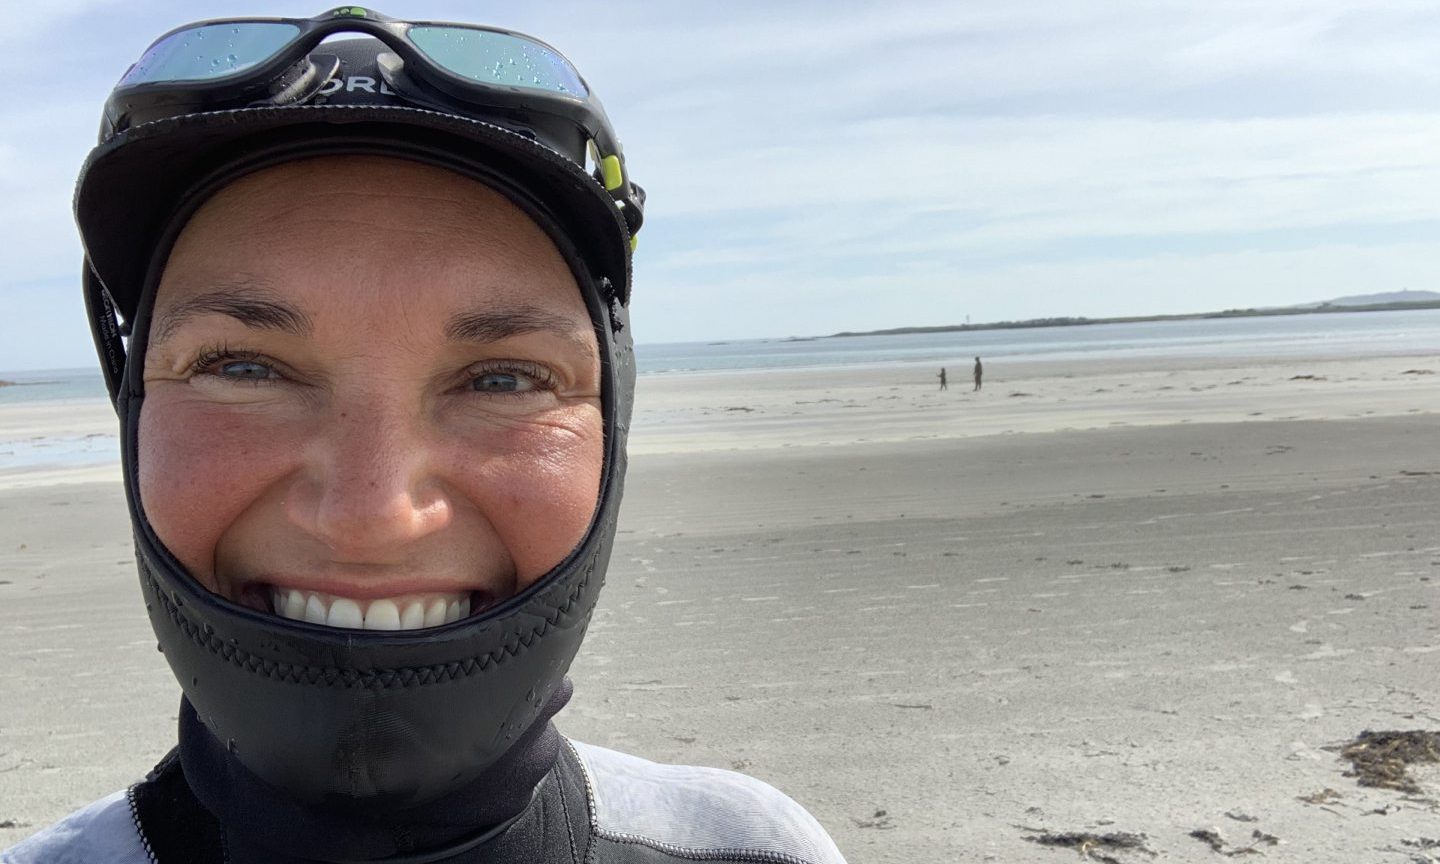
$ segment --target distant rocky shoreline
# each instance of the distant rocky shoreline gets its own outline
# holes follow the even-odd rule
[[[1440,308],[1440,300],[1425,300],[1416,302],[1393,302],[1343,305],[1323,304],[1311,307],[1294,307],[1251,309],[1233,309],[1216,312],[1103,318],[1059,317],[954,325],[904,327],[867,331],[845,331],[808,339],[882,335],[895,335],[1072,326],[1124,323],[1143,323],[1167,321],[1206,319],[1386,311],[1417,310]],[[789,341],[809,341],[805,338],[795,338]]]

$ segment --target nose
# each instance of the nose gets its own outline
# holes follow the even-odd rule
[[[323,432],[312,439],[304,454],[303,474],[286,499],[287,517],[324,544],[341,560],[380,564],[396,552],[443,529],[452,520],[453,505],[433,467],[432,453],[420,420],[384,406],[351,406],[333,411]]]

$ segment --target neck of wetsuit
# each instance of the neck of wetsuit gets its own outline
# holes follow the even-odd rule
[[[567,677],[534,722],[493,766],[472,782],[439,799],[405,810],[388,810],[338,796],[317,805],[303,805],[249,772],[229,749],[202,724],[188,701],[181,701],[179,752],[186,781],[198,801],[222,824],[228,864],[340,864],[391,859],[448,861],[463,860],[463,850],[479,846],[490,835],[500,833],[531,805],[535,790],[554,766],[563,740],[550,720],[568,701],[573,690]]]

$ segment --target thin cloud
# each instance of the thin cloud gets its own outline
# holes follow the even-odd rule
[[[619,0],[598,17],[590,3],[572,1],[504,10],[494,23],[537,34],[569,53],[603,97],[624,142],[632,173],[651,193],[637,264],[636,331],[642,341],[784,335],[855,329],[884,317],[886,326],[1034,315],[1193,310],[1228,305],[1242,295],[1256,305],[1440,284],[1440,258],[1412,241],[1440,219],[1440,63],[1440,10],[1428,0],[1276,0],[1263,4],[1233,0],[1037,0],[1020,4],[960,4],[944,0],[766,3],[750,0],[717,6]],[[0,36],[0,74],[30,82],[41,58],[60,72],[37,81],[34,100],[0,105],[0,229],[13,239],[0,250],[0,287],[55,286],[74,278],[79,251],[68,216],[70,189],[109,86],[149,40],[182,21],[234,14],[295,14],[294,4],[230,2],[145,4],[144,9],[73,0],[26,7],[24,14],[56,36],[45,46],[13,26]],[[477,13],[472,3],[385,3],[389,15],[468,20]],[[0,352],[0,369],[24,364],[24,357]],[[76,362],[88,362],[89,345],[76,345]]]

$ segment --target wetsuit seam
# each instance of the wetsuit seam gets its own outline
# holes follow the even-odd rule
[[[151,846],[149,839],[145,832],[140,819],[135,793],[136,786],[133,785],[127,788],[126,795],[129,810],[132,822],[150,864],[159,864]]]
[[[589,767],[572,742],[569,738],[563,738],[565,745],[579,767],[584,787],[586,798],[588,821],[591,830],[585,857],[586,864],[595,864],[597,853],[597,846],[595,839],[599,834],[597,798],[590,774]]]
[[[153,594],[159,599],[167,615],[180,631],[198,646],[239,668],[273,679],[298,684],[351,687],[370,689],[401,689],[463,678],[483,672],[530,647],[563,618],[571,614],[594,577],[595,563],[593,558],[583,578],[576,583],[562,604],[551,607],[551,613],[532,629],[493,651],[460,660],[426,666],[380,668],[359,670],[328,666],[304,666],[261,658],[233,645],[223,642],[190,621],[169,598],[153,576],[146,574]]]
[[[556,782],[562,818],[566,828],[568,842],[570,850],[570,861],[574,864],[579,864],[579,858],[576,847],[573,827],[570,812],[566,798],[565,784],[557,774]],[[560,766],[557,759],[557,770]]]
[[[813,864],[813,862],[784,853],[741,847],[698,848],[675,845],[641,835],[601,830],[600,836],[617,843],[642,846],[687,860],[706,861],[737,861],[749,864]]]

